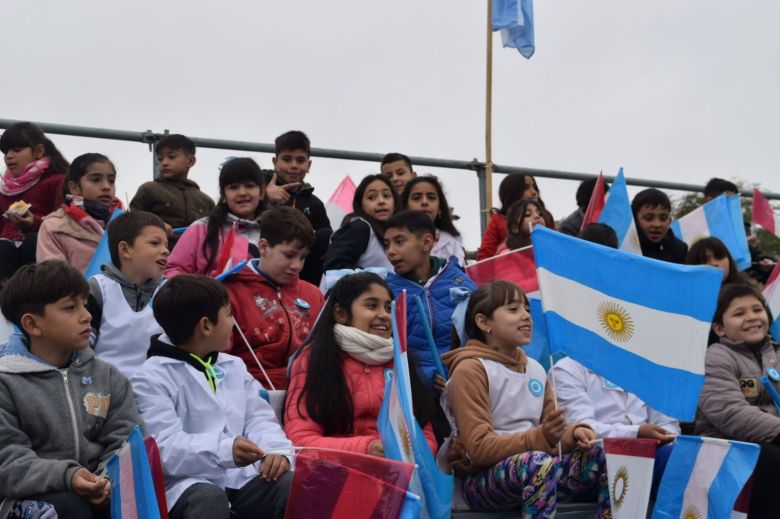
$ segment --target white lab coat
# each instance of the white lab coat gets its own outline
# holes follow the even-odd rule
[[[137,403],[148,433],[154,436],[159,448],[163,469],[168,507],[172,508],[185,490],[193,484],[201,482],[211,483],[224,488],[240,488],[259,473],[259,463],[241,468],[236,467],[232,455],[233,442],[238,435],[254,441],[263,450],[286,455],[292,464],[292,443],[287,439],[270,406],[259,394],[263,387],[247,372],[243,359],[220,352],[215,364],[217,371],[225,374],[218,379],[216,395],[211,389],[204,374],[183,361],[161,356],[148,358],[131,379]]]

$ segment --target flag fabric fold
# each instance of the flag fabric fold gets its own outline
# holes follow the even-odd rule
[[[112,519],[160,519],[161,515],[151,469],[144,440],[137,425],[131,432],[126,443],[108,462],[106,466],[108,476],[111,482],[111,494],[110,498]]]
[[[642,254],[627,188],[623,168],[620,169],[606,197],[606,201],[597,221],[610,226],[616,233],[618,240],[618,249],[640,255]]]
[[[238,223],[236,222],[231,227],[224,239],[217,255],[214,267],[210,275],[213,277],[217,277],[228,272],[233,268],[232,255],[232,251],[238,231]]]
[[[340,227],[343,220],[346,215],[352,212],[352,204],[354,196],[356,190],[356,186],[350,177],[346,175],[333,192],[328,200],[325,207],[326,213],[330,222],[334,229]]]
[[[632,393],[660,412],[685,421],[693,421],[704,378],[704,357],[722,275],[719,270],[706,266],[684,266],[645,258],[581,240],[537,226],[532,232],[538,279],[551,352],[562,351],[588,368]]]
[[[606,458],[612,513],[613,519],[633,519],[646,517],[652,484],[657,441],[649,439],[629,438],[603,438],[603,445]]]
[[[763,294],[774,320],[770,325],[770,333],[776,341],[780,340],[780,262],[777,262],[771,273],[763,290]]]
[[[780,237],[780,215],[777,215],[767,199],[756,187],[753,192],[753,199],[751,220],[753,224],[758,224],[766,231],[776,236]]]
[[[516,48],[524,58],[529,59],[535,53],[535,43],[532,0],[493,0],[492,7],[492,25],[493,31],[500,31],[503,46]]]
[[[85,272],[84,276],[88,279],[101,272],[102,265],[111,262],[111,257],[109,249],[108,234],[108,223],[101,238],[90,262]],[[119,206],[113,211],[109,220],[109,223],[124,212]]]
[[[583,217],[582,228],[593,223],[597,223],[602,212],[605,206],[606,200],[603,170],[598,177],[587,208]]]

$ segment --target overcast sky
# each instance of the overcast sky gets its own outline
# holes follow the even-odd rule
[[[2,66],[0,117],[137,131],[166,129],[194,136],[267,142],[288,129],[302,129],[318,147],[470,160],[484,157],[485,2],[473,0],[421,0],[309,2],[160,1],[100,2],[47,0],[3,3]],[[704,184],[711,176],[742,179],[779,193],[780,43],[775,35],[780,8],[777,2],[708,0],[641,2],[637,0],[543,1],[535,2],[536,54],[528,62],[512,49],[501,49],[497,34],[494,63],[494,160],[498,164],[613,174],[623,165],[627,176]],[[151,157],[145,145],[51,135],[68,159],[91,150],[108,154],[118,167],[118,197],[132,196],[138,185],[151,178]],[[468,247],[473,250],[479,243],[477,179],[474,172],[419,169],[442,176]],[[315,159],[309,179],[325,202],[338,182],[348,173],[355,181],[378,170],[378,164]],[[541,194],[557,219],[574,210],[575,182],[540,179]],[[201,150],[191,176],[211,196],[217,195],[217,163],[236,152]],[[270,155],[251,154],[264,167],[271,167]]]

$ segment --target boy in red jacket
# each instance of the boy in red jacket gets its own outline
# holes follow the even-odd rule
[[[232,347],[228,352],[242,358],[251,374],[268,389],[286,389],[288,384],[286,371],[289,359],[298,349],[308,335],[323,305],[323,297],[318,287],[299,279],[299,274],[315,239],[314,229],[303,213],[290,207],[282,206],[263,213],[260,219],[259,259],[253,260],[242,269],[225,280],[225,286],[229,293],[234,316],[240,330],[234,330]],[[251,353],[241,334],[245,336],[252,349]],[[267,379],[258,365],[258,360],[267,374]]]

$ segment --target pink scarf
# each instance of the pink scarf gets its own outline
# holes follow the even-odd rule
[[[43,174],[47,171],[50,165],[50,159],[47,155],[39,159],[34,161],[27,165],[23,171],[17,176],[12,176],[11,172],[7,170],[0,179],[0,194],[7,196],[14,196],[22,193],[28,190],[38,182]]]

